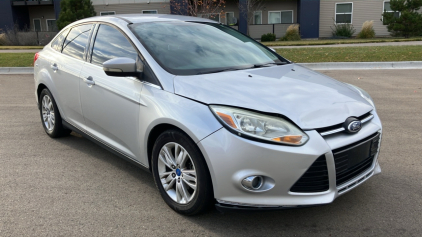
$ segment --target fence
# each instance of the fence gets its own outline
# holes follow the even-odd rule
[[[58,32],[53,32],[41,31],[37,32],[33,31],[25,31],[7,30],[6,32],[2,34],[1,41],[0,43],[7,45],[25,45],[29,46],[42,45],[42,46],[47,44],[54,38],[57,33]]]
[[[287,28],[291,25],[297,23],[290,23],[288,24],[265,24],[249,25],[249,29],[248,35],[252,38],[256,39],[260,39],[263,34],[271,33],[275,34],[277,38],[283,37],[285,35]],[[230,26],[233,28],[237,30],[238,30],[238,26]]]
[[[283,37],[285,35],[287,28],[291,25],[293,25],[290,23],[288,24],[269,24],[253,25],[249,25],[249,36],[252,38],[256,39],[260,39],[263,34],[271,33],[275,34],[277,38]]]

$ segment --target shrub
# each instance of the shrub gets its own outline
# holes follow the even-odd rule
[[[373,21],[365,21],[362,26],[362,28],[357,37],[360,38],[374,38],[375,36],[375,32],[373,28]]]
[[[333,37],[344,37],[348,38],[352,37],[352,36],[356,31],[353,26],[353,25],[348,23],[342,24],[338,24],[334,23],[334,30],[331,26]]]
[[[4,33],[0,33],[0,46],[3,45],[7,45],[8,43],[7,39],[6,38],[6,34]]]
[[[422,35],[422,14],[419,13],[422,6],[422,0],[391,0],[390,5],[391,11],[389,12],[385,11],[382,15],[383,24],[387,26],[388,31],[391,32],[392,36],[403,36],[406,38],[414,36]]]
[[[266,33],[268,34],[263,34],[261,37],[261,42],[275,41],[276,39],[276,35],[272,33]]]
[[[279,40],[286,41],[294,41],[301,40],[301,38],[299,32],[299,25],[297,24],[293,24],[295,25],[290,25],[287,29],[285,35]]]

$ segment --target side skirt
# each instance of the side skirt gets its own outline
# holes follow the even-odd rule
[[[123,159],[137,166],[150,173],[151,173],[150,169],[142,164],[136,161],[131,158],[124,155],[119,152],[108,146],[104,143],[96,139],[80,129],[72,125],[66,121],[62,119],[62,123],[64,127],[80,134],[84,137],[98,145],[106,150]]]

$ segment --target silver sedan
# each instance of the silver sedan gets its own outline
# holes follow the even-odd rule
[[[229,27],[207,19],[169,15],[117,15],[113,16],[87,18],[68,25],[40,52],[35,55],[35,94],[39,107],[42,124],[47,134],[53,138],[67,135],[74,130],[121,157],[128,159],[153,174],[158,189],[165,202],[174,210],[185,215],[197,214],[215,206],[221,210],[260,210],[289,208],[327,204],[354,188],[381,171],[378,160],[382,131],[382,126],[371,97],[358,87],[340,82],[291,62],[250,38]]]

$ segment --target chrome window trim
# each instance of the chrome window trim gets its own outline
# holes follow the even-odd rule
[[[335,129],[320,133],[321,136],[325,136],[341,132],[345,130],[343,127],[342,127]],[[371,114],[369,116],[361,120],[362,125],[363,124],[373,119],[375,115]]]

